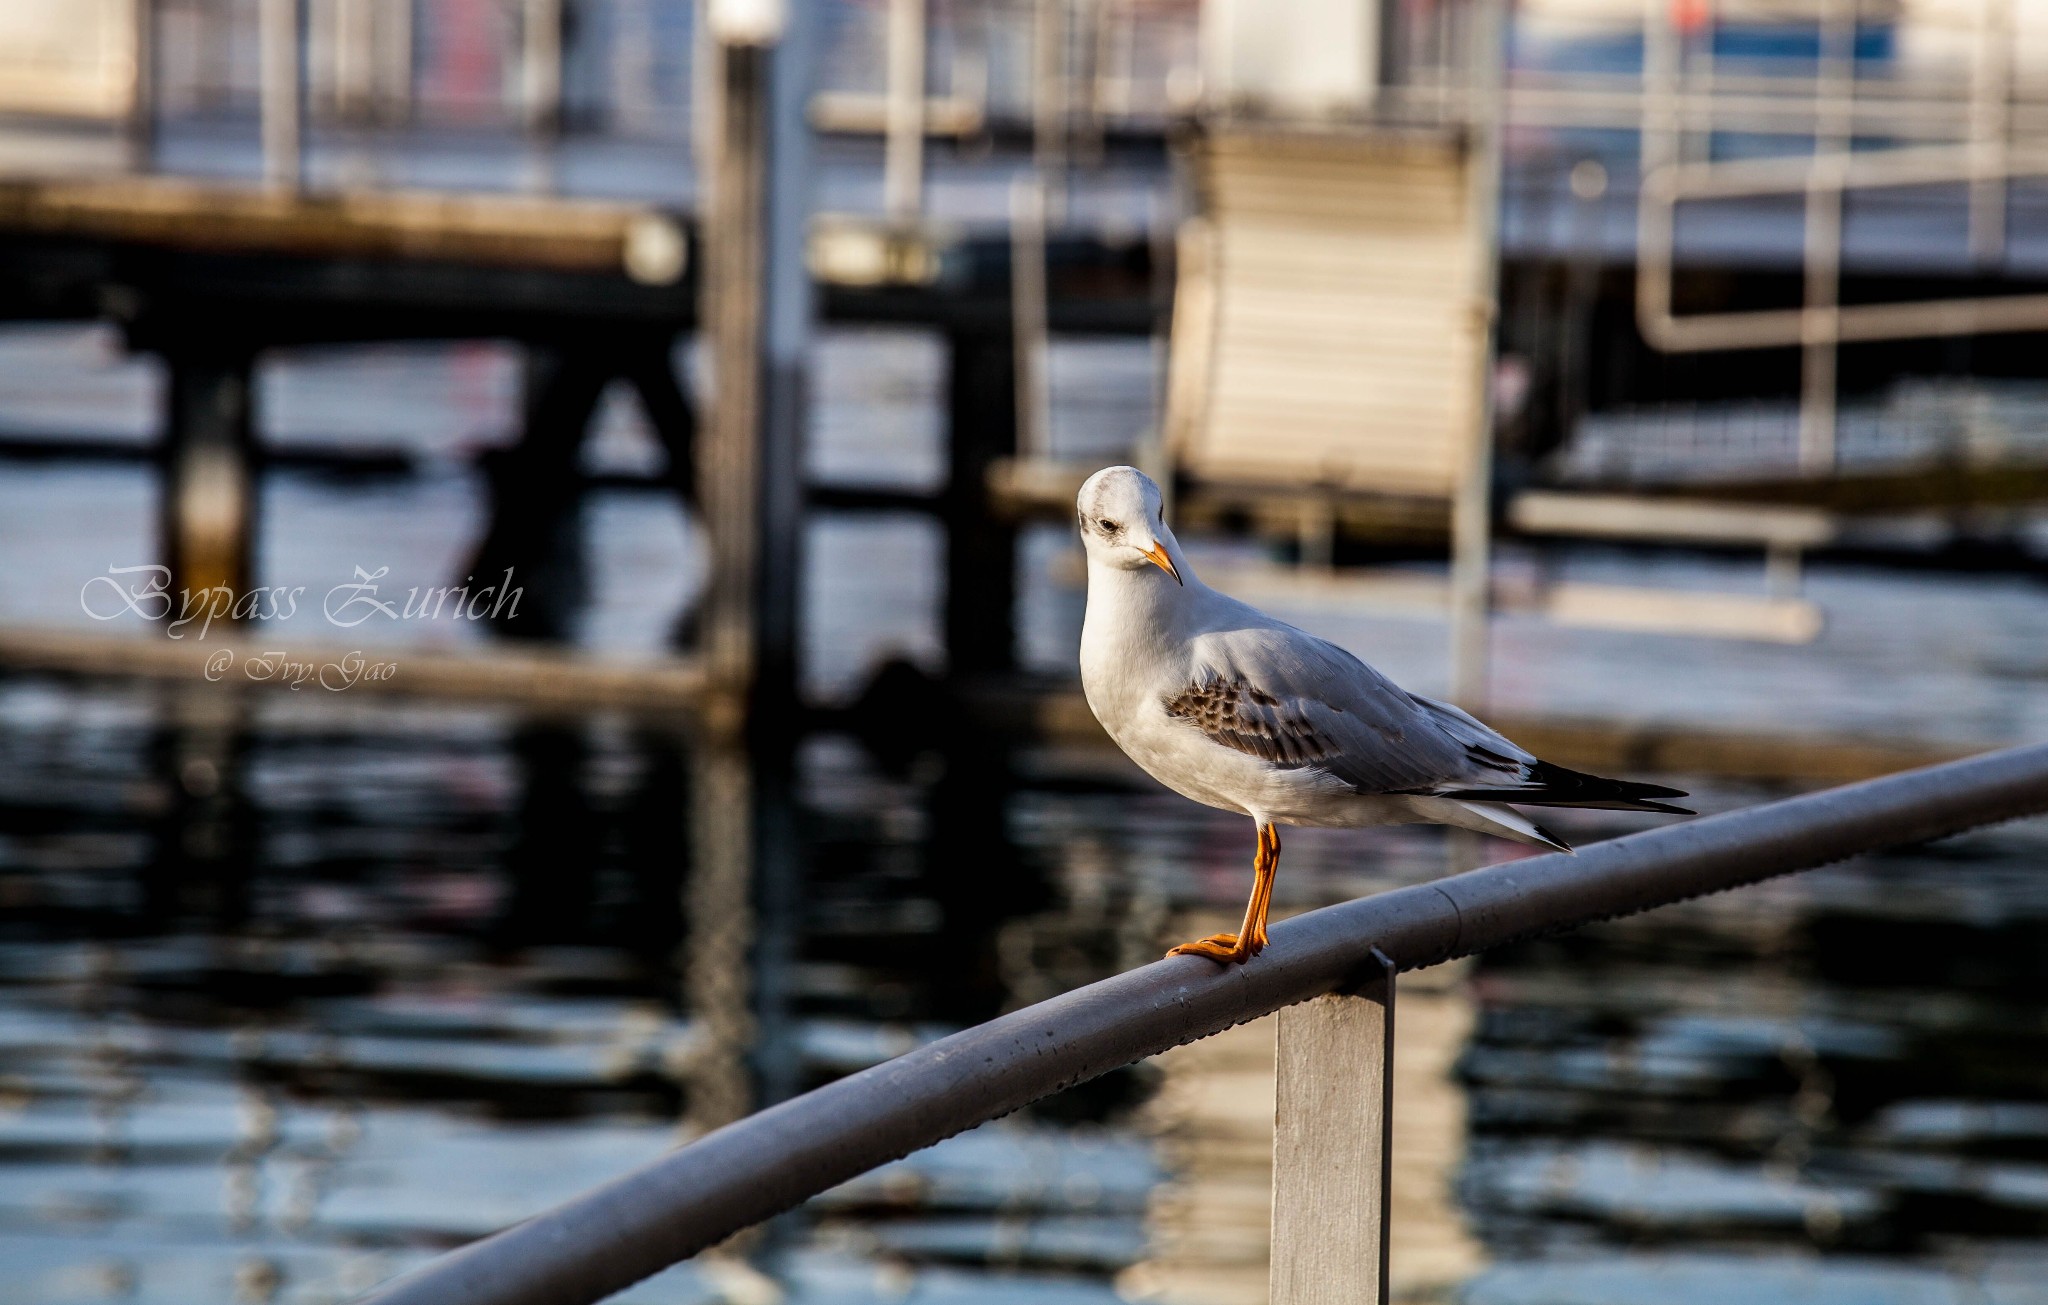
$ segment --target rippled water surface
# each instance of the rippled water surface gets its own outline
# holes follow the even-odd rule
[[[795,770],[801,883],[780,909],[706,888],[687,800],[706,760],[686,721],[626,712],[547,714],[366,696],[9,673],[0,695],[0,1300],[329,1302],[633,1165],[719,1117],[754,1059],[727,1032],[753,1017],[795,1086],[816,1084],[946,1032],[1136,963],[1241,905],[1252,838],[1244,822],[1186,804],[1092,750],[941,742],[884,760],[850,735],[811,740]],[[2048,1260],[2048,831],[2035,822],[1851,864],[1492,955],[1408,1002],[1395,1275],[1408,1297],[1498,1304],[2039,1301]],[[1263,1274],[1270,1047],[1254,1029],[1207,1060],[1170,1057],[1063,1096],[845,1186],[733,1257],[684,1267],[634,1289],[638,1302],[1255,1300]],[[1724,728],[1894,735],[1965,743],[2048,738],[2048,598],[2036,579],[1822,566],[1810,578],[1829,628],[1808,648],[1501,624],[1494,687],[1502,709]],[[265,483],[262,580],[323,588],[380,565],[402,584],[443,584],[482,522],[474,453],[507,437],[517,373],[503,351],[482,347],[291,354],[265,370],[266,441],[406,449],[414,472],[369,480],[281,469]],[[152,492],[142,465],[120,461],[0,461],[0,623],[154,637],[136,623],[93,623],[77,602],[87,578],[150,555]],[[937,665],[938,534],[910,517],[825,517],[812,525],[806,657],[816,693],[847,695],[889,654]],[[932,483],[939,351],[915,335],[835,334],[821,346],[813,475]],[[658,493],[598,494],[586,521],[596,589],[578,641],[614,656],[658,651],[698,581],[693,525]],[[26,332],[0,341],[0,424],[17,435],[145,438],[153,375],[87,332]],[[1137,345],[1062,347],[1055,357],[1056,428],[1065,449],[1110,457],[1152,421],[1153,353]],[[1278,900],[1289,911],[1435,875],[1446,851],[1429,831],[1290,833]],[[1297,598],[1282,608],[1424,690],[1441,689],[1441,624]],[[1023,645],[1030,666],[1067,673],[1079,620],[1063,530],[1026,540]],[[1756,562],[1589,552],[1556,563],[1571,577],[1709,589],[1760,589]],[[754,1011],[755,976],[687,964],[730,928],[788,943],[776,1007]],[[590,465],[631,471],[656,465],[630,402],[608,406]],[[361,629],[388,656],[480,635],[430,623]],[[1578,813],[1558,822],[1580,840],[1647,824]],[[1201,541],[1196,563],[1223,571],[1255,560],[1244,546]],[[282,643],[334,641],[316,616],[264,627]],[[1763,800],[1775,791],[1707,783],[1704,810]]]

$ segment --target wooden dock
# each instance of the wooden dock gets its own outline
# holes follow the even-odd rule
[[[0,231],[16,236],[84,240],[167,250],[322,258],[434,261],[623,275],[643,285],[674,285],[687,269],[686,225],[680,216],[651,205],[535,196],[364,190],[335,193],[304,192],[175,176],[126,176],[110,178],[0,181]]]
[[[252,376],[263,352],[284,347],[398,340],[501,339],[524,346],[527,362],[520,440],[487,463],[491,512],[468,569],[515,569],[527,580],[528,602],[513,632],[546,639],[564,632],[580,593],[563,558],[582,485],[577,458],[601,394],[616,379],[636,388],[667,456],[667,485],[695,509],[700,462],[696,401],[673,359],[679,340],[698,331],[706,297],[707,230],[697,215],[641,204],[505,195],[392,191],[341,195],[191,178],[117,177],[0,182],[0,321],[111,320],[131,349],[161,356],[171,379],[155,455],[160,460],[163,555],[182,588],[250,588],[257,484],[265,460]],[[988,509],[984,469],[1017,449],[1008,233],[830,217],[800,227],[786,275],[809,278],[824,321],[924,329],[942,337],[951,356],[947,429],[952,480],[936,496],[843,487],[813,509],[927,511],[945,523],[950,554],[974,556],[984,576],[1004,573],[1014,548],[1014,526]],[[1140,232],[1125,238],[1056,237],[1046,246],[1047,325],[1065,333],[1149,335],[1158,320],[1152,244]],[[949,588],[947,625],[962,663],[983,671],[1008,666],[1013,640],[1008,587],[983,583]],[[803,502],[795,460],[776,458],[774,495]]]
[[[297,692],[320,692],[319,669],[334,665],[330,679],[353,694],[438,697],[544,713],[615,709],[659,713],[697,712],[706,705],[709,683],[700,664],[689,658],[618,660],[517,645],[485,644],[458,650],[404,646],[305,645],[295,640],[210,639],[205,643],[58,631],[0,630],[0,672],[143,678],[216,686],[225,691],[293,692],[290,674],[261,671],[266,656],[280,643],[291,647],[291,661],[314,670]],[[1614,773],[1677,774],[1808,783],[1846,782],[1965,756],[1988,748],[1878,738],[1720,730],[1667,723],[1493,715],[1494,724],[1535,752],[1565,765]],[[1032,685],[1011,678],[985,678],[956,687],[957,704],[974,726],[1009,742],[1084,749],[1098,756],[1117,774],[1127,769],[1074,685]],[[859,731],[860,707],[819,708],[814,724]],[[391,668],[389,675],[367,673],[377,663]]]

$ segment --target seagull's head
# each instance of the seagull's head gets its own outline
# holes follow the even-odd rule
[[[1121,569],[1136,570],[1154,565],[1178,583],[1184,583],[1176,558],[1179,546],[1163,520],[1163,500],[1157,485],[1143,473],[1129,466],[1113,466],[1094,473],[1083,485],[1077,498],[1078,529],[1090,560]]]

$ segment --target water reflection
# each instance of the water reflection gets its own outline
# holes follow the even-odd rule
[[[800,1089],[1146,959],[1243,903],[1251,841],[1244,823],[1169,796],[1101,753],[999,748],[948,730],[810,739],[797,759],[789,825],[804,850],[779,987],[706,997],[683,959],[755,885],[703,876],[690,798],[705,759],[688,721],[615,713],[539,716],[469,705],[18,676],[0,680],[0,1300],[329,1301],[649,1157],[761,1089],[751,1021],[776,1016],[780,1083]],[[1396,1277],[1409,1297],[1515,1305],[1793,1298],[1825,1302],[2041,1299],[2048,1130],[2041,996],[2044,828],[2034,824],[1833,869],[1490,957],[1432,999],[1403,998]],[[758,1261],[689,1265],[638,1287],[626,1300],[993,1301],[1260,1299],[1271,1039],[1257,1028],[1090,1086],[893,1166],[820,1200]],[[1831,628],[1812,649],[1710,644],[1503,621],[1496,688],[1502,710],[1962,740],[2041,737],[2044,614],[2033,580],[1815,568]],[[409,440],[422,471],[367,487],[280,469],[267,485],[266,579],[321,587],[387,561],[402,584],[445,584],[476,529],[477,479],[451,442],[501,439],[511,397],[505,359],[482,348],[400,365],[380,353],[292,360],[275,371],[282,444],[305,443],[364,395],[361,421]],[[147,475],[141,466],[13,464],[0,482],[0,616],[77,627],[79,578],[149,555]],[[884,649],[937,664],[935,535],[904,518],[823,518],[812,526],[807,659],[814,693],[851,694]],[[815,472],[929,481],[938,355],[898,332],[828,338]],[[693,586],[689,524],[657,495],[599,493],[588,506],[595,596],[583,643],[611,655],[660,648]],[[1444,849],[1427,830],[1291,834],[1278,907],[1301,909],[1437,875]],[[1150,410],[1144,345],[1078,348],[1055,359],[1064,450],[1107,459]],[[1029,666],[1066,673],[1078,625],[1077,595],[1051,578],[1064,529],[1027,534],[1019,627]],[[1441,688],[1441,625],[1323,609],[1282,614],[1346,642],[1419,689]],[[1727,589],[1755,568],[1712,559],[1586,554],[1562,560],[1573,577]],[[60,430],[133,408],[132,377],[47,420]],[[596,469],[628,464],[650,446],[615,410]],[[56,394],[41,354],[0,369],[12,393]],[[1563,832],[1581,842],[1623,826],[1568,815]],[[1722,785],[1707,810],[1771,795]]]
[[[814,738],[797,757],[794,813],[805,875],[777,972],[690,971],[689,953],[730,920],[732,884],[691,875],[704,846],[687,798],[704,762],[687,722],[606,714],[536,718],[505,710],[18,676],[0,684],[0,1294],[11,1300],[332,1300],[629,1167],[759,1097],[764,1046],[793,1091],[1142,960],[1239,898],[1246,870],[1241,824],[1139,785],[1102,754],[975,748],[943,733],[879,762],[850,737]],[[1758,1281],[1819,1300],[2021,1298],[2048,1231],[2048,1030],[2041,1022],[2048,828],[2038,821],[1840,867],[1490,955],[1469,970],[1410,981],[1400,1020],[1395,1278],[1406,1300],[1713,1300]],[[788,1299],[1257,1299],[1264,1271],[1271,1034],[1255,1026],[1084,1088],[847,1185],[818,1201],[756,1261],[688,1265],[635,1290],[642,1302],[755,1298],[769,1278]],[[1294,910],[1435,875],[1444,851],[1430,830],[1303,833],[1292,839],[1280,905]],[[1768,796],[1723,786],[1710,808]],[[1618,829],[1582,815],[1575,838]],[[703,976],[740,982],[721,1000]]]
[[[1006,943],[1005,928],[1054,902],[1039,862],[1004,838],[1004,768],[931,755],[893,779],[844,741],[808,747],[798,770],[810,876],[779,963],[747,965],[747,948],[775,924],[747,874],[707,873],[687,794],[716,772],[681,721],[525,718],[511,712],[24,678],[0,680],[0,890],[8,909],[0,944],[0,1241],[0,1294],[11,1300],[338,1300],[433,1252],[501,1226],[614,1174],[756,1103],[888,1058],[1047,986],[1035,957]],[[1106,1299],[1108,1276],[1142,1252],[1144,1197],[1158,1177],[1149,1142],[1122,1121],[1131,1092],[1123,1075],[1024,1118],[978,1131],[831,1193],[770,1260],[803,1299],[860,1298],[928,1278],[938,1294],[997,1285],[1024,1300]],[[635,1300],[715,1299],[748,1271],[728,1263],[665,1274]],[[1060,951],[1061,977],[1096,978],[1116,961],[1085,935]],[[966,843],[1004,886],[959,872]]]
[[[2044,1299],[2025,1266],[2039,1266],[2048,1229],[2048,1065],[2037,998],[2048,971],[2048,893],[2040,876],[2048,825],[2034,821],[1837,867],[1488,955],[1477,973],[1480,1020],[1462,1067],[1472,1097],[1472,1144],[1461,1191],[1476,1226],[1497,1255],[1516,1262],[1479,1278],[1470,1298],[1485,1302],[1735,1299],[1737,1295],[1832,1302]]]

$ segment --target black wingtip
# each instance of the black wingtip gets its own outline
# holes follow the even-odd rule
[[[1665,786],[1627,781],[1611,781],[1626,786],[1632,795],[1649,798],[1685,797],[1690,795],[1687,791]]]
[[[1463,800],[1504,802],[1520,806],[1530,806],[1633,811],[1677,815],[1696,815],[1695,811],[1659,799],[1690,796],[1684,791],[1666,786],[1600,777],[1540,761],[1530,764],[1524,772],[1528,782],[1521,786],[1481,787],[1436,791],[1433,795]]]
[[[1696,810],[1662,802],[1644,800],[1635,802],[1629,809],[1667,814],[1692,816],[1699,814]],[[1686,796],[1686,794],[1680,793],[1675,796]]]

